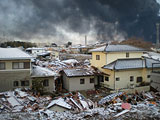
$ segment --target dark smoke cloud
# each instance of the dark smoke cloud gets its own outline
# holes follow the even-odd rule
[[[87,34],[92,30],[97,39],[102,41],[107,40],[113,40],[117,36],[131,37],[132,36],[141,37],[148,41],[155,41],[155,23],[159,21],[160,19],[158,15],[159,13],[159,4],[154,0],[0,0],[0,34],[2,38],[6,34],[12,38],[25,40],[40,39],[46,38],[48,39],[58,37],[66,39],[70,36],[65,34],[64,35],[64,31],[70,33]]]

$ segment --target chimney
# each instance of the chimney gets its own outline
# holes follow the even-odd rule
[[[85,34],[85,46],[87,46],[87,36]]]
[[[158,50],[160,42],[159,39],[159,26],[160,24],[158,23],[156,23],[157,33],[157,34],[156,47]]]

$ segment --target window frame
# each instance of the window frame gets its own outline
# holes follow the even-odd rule
[[[105,76],[105,81],[110,81],[109,80],[109,77],[107,76]],[[107,80],[106,79],[107,77]]]
[[[142,76],[138,76],[140,77],[137,77],[137,81],[135,82],[140,83],[143,81],[143,77]],[[139,81],[139,79],[140,79],[140,80]]]
[[[85,84],[85,79],[83,78],[80,79],[80,84]],[[82,83],[82,81],[83,81],[83,82]]]
[[[25,81],[21,81],[21,86],[29,86],[29,80],[23,80]],[[23,84],[22,85],[22,83],[23,83]],[[26,85],[26,83],[27,83],[27,84]]]
[[[12,62],[12,69],[25,69],[24,66],[24,62]],[[13,66],[16,64],[17,64],[17,67]],[[22,64],[23,67],[21,67]]]
[[[120,81],[120,77],[116,77],[116,81]]]
[[[15,87],[19,86],[19,81],[13,81],[13,86]]]
[[[100,55],[96,55],[96,60],[100,60]]]
[[[5,70],[6,68],[6,63],[4,62],[0,62],[0,64],[3,64],[4,66],[2,69],[0,66],[0,70]]]
[[[43,86],[46,87],[50,86],[49,85],[49,80],[47,79],[46,78],[43,82]]]
[[[129,52],[126,52],[126,58],[129,58]]]
[[[147,78],[151,78],[151,75],[147,75]]]
[[[90,78],[90,83],[94,83],[94,78]]]
[[[133,82],[134,80],[134,76],[130,76],[130,82]]]

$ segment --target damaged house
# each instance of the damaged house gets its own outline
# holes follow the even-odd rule
[[[32,76],[32,84],[34,80],[35,81],[38,83],[40,82],[44,88],[44,91],[47,92],[51,92],[55,91],[55,80],[57,77],[58,76],[59,76],[56,72],[52,71],[47,68],[45,68],[38,66],[33,66],[32,71],[31,78]]]
[[[88,70],[84,68],[69,68],[71,69],[67,69],[63,70],[63,88],[68,89],[66,90],[70,91],[85,90],[94,89],[95,82],[93,81],[95,81],[94,78],[94,74],[93,72]]]
[[[150,76],[152,69],[152,63],[157,63],[157,61],[150,59],[142,58],[142,56],[145,51],[144,49],[138,48],[128,45],[109,45],[91,50],[92,54],[91,65],[96,67],[103,72],[110,75],[111,76],[102,76],[97,79],[99,79],[103,82],[100,82],[106,87],[114,90],[125,89],[133,89],[137,87],[148,85],[148,87],[142,87],[141,91],[142,90],[149,90]],[[158,64],[157,66],[154,67],[159,70],[160,66]]]
[[[31,70],[31,61],[32,57],[26,53],[21,50],[17,48],[0,48],[0,91],[5,91],[14,89],[18,87],[30,87],[31,85],[31,80],[30,76]]]

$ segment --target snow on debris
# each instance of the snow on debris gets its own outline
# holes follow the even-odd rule
[[[103,98],[99,101],[99,104],[103,104],[112,100],[116,97],[122,95],[123,93],[124,92],[120,92],[118,93],[114,93]]]
[[[55,105],[58,105],[65,108],[70,109],[71,109],[71,106],[67,103],[65,102],[63,98],[58,98],[60,99],[54,100],[46,107],[49,108]]]
[[[74,64],[79,62],[75,59],[67,59],[69,60],[64,60],[61,62],[68,64]]]
[[[8,100],[8,101],[12,106],[13,107],[21,105],[13,96],[6,99]]]
[[[32,76],[35,77],[45,77],[54,76],[58,76],[58,74],[53,71],[49,70],[48,68],[44,68],[39,66],[33,66],[32,72]]]
[[[0,94],[0,113],[1,111],[0,118],[3,119],[15,119],[13,118],[21,119],[41,119],[45,120],[52,119],[70,119],[74,120],[81,119],[140,119],[151,120],[149,119],[159,120],[160,118],[160,100],[159,102],[160,96],[160,92],[155,92],[157,93],[151,92],[138,92],[131,94],[119,93],[115,93],[108,96],[108,100],[105,99],[105,101],[103,105],[99,105],[98,107],[93,107],[93,105],[89,105],[90,100],[86,98],[82,95],[79,93],[71,94],[73,93],[67,93],[55,100],[48,99],[48,97],[38,96],[33,95],[33,94],[28,91],[23,91],[25,90],[18,89],[18,90],[1,93]],[[48,106],[52,103],[57,103],[61,105],[66,107],[66,103],[70,106],[68,111],[63,112],[53,111],[49,110],[47,106]],[[125,102],[131,105],[131,106],[130,110],[124,110],[122,106],[122,104]],[[7,100],[3,102],[2,98]],[[33,99],[29,99],[29,97],[33,97]],[[10,112],[15,112],[14,114]],[[79,109],[79,111],[76,110]],[[23,95],[18,95],[21,94]]]
[[[93,71],[87,70],[89,69],[81,68],[72,68],[70,69],[65,69],[64,72],[68,77],[75,76],[93,76],[94,75]]]

